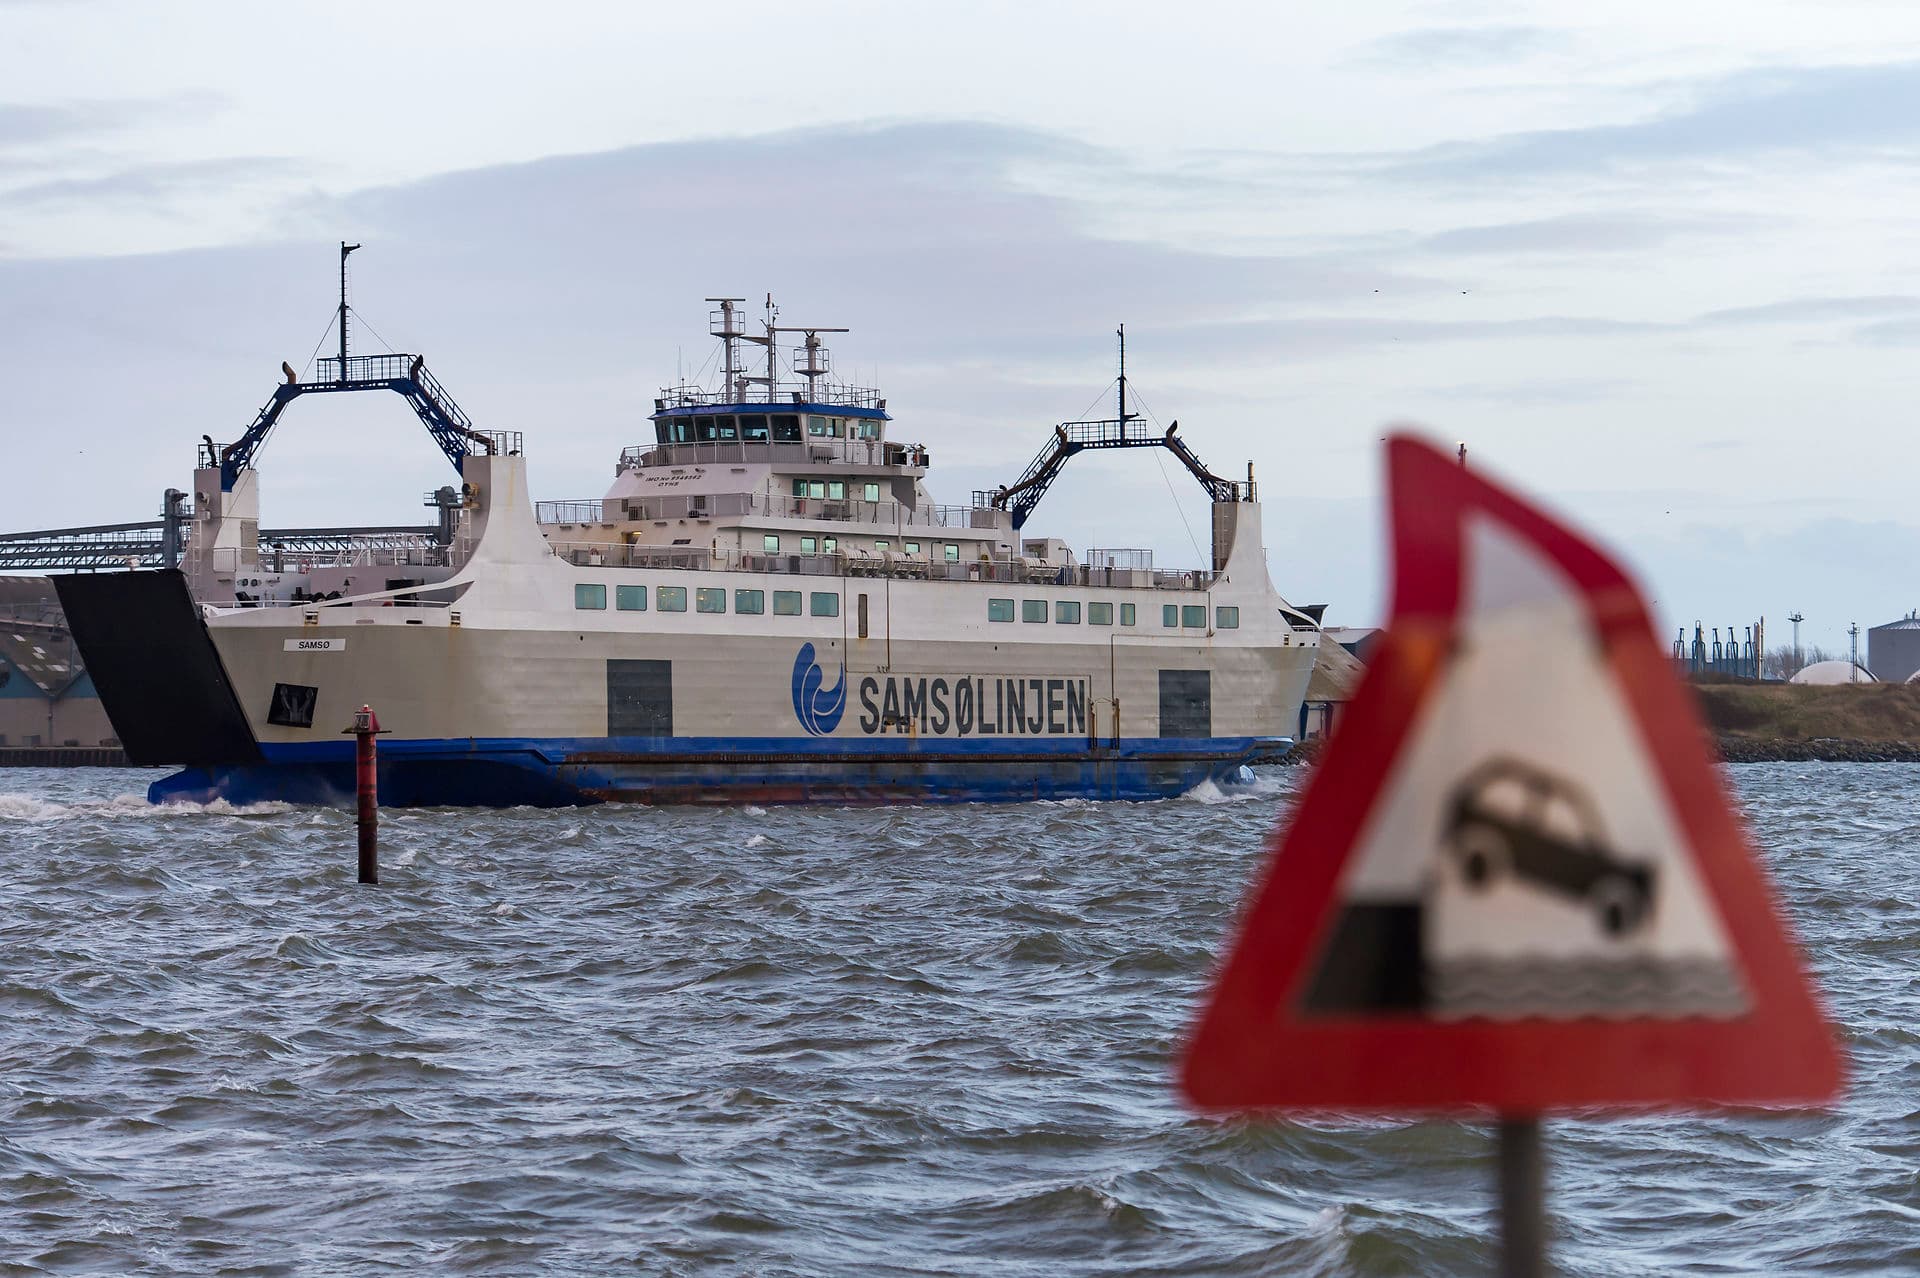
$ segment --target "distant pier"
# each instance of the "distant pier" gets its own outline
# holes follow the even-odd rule
[[[0,748],[0,767],[129,767],[124,749],[116,746],[19,746]]]

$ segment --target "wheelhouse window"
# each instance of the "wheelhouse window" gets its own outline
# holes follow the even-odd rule
[[[723,588],[697,588],[695,592],[695,610],[702,613],[725,613],[726,607],[727,591]]]
[[[780,537],[776,534],[766,534],[763,538],[763,548],[766,553],[778,553],[780,549]]]
[[[770,437],[765,416],[743,416],[738,419],[742,439],[753,442],[764,442]]]
[[[1186,605],[1181,608],[1181,623],[1184,628],[1204,629],[1206,625],[1206,615],[1207,611],[1205,605]]]
[[[1007,598],[989,598],[988,603],[988,621],[993,622],[1012,622],[1014,618],[1014,600]]]
[[[1113,625],[1113,605],[1109,602],[1090,602],[1087,606],[1087,620],[1090,625]]]
[[[725,442],[739,438],[735,419],[732,415],[720,415],[715,417],[715,437]]]
[[[1055,623],[1060,624],[1080,624],[1081,618],[1081,605],[1079,601],[1056,601],[1055,608]]]
[[[1046,624],[1048,612],[1047,600],[1022,600],[1022,622]]]
[[[1221,629],[1239,628],[1239,611],[1238,607],[1222,606],[1217,606],[1215,610],[1216,628]]]
[[[1132,603],[1123,603],[1120,607],[1120,624],[1124,626],[1134,626],[1136,622],[1136,605]]]
[[[674,612],[685,612],[687,608],[687,588],[678,586],[659,586],[657,590],[657,607],[659,611]]]
[[[773,414],[770,419],[775,440],[786,439],[801,440],[801,420],[797,414]]]
[[[802,591],[773,591],[773,611],[775,615],[796,616],[801,615]]]
[[[821,592],[812,592],[810,596],[810,613],[816,617],[837,617],[840,612],[840,597],[837,593]]]
[[[619,611],[645,611],[647,606],[647,589],[640,585],[618,585],[616,589],[616,606]]]
[[[1179,606],[1174,604],[1164,604],[1163,609],[1163,626],[1169,628],[1179,628]]]
[[[757,615],[764,613],[764,592],[760,590],[739,589],[735,591],[734,611],[738,614]]]
[[[576,583],[574,589],[575,609],[592,610],[604,610],[606,606],[606,588],[604,584],[590,583]]]

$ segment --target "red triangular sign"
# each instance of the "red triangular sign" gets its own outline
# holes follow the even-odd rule
[[[1419,440],[1397,436],[1388,447],[1395,567],[1393,613],[1364,678],[1278,845],[1189,1046],[1182,1085],[1202,1107],[1388,1110],[1483,1106],[1524,1114],[1571,1106],[1818,1103],[1837,1094],[1842,1072],[1834,1039],[1713,763],[1691,698],[1655,639],[1639,592],[1605,553],[1532,506]]]

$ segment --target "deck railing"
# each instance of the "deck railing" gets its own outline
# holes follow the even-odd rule
[[[593,542],[549,541],[556,556],[580,567],[767,573],[802,576],[1003,582],[1011,584],[1070,585],[1136,590],[1202,591],[1210,588],[1219,575],[1205,571],[1169,572],[1072,564],[1049,564],[1016,558],[948,560],[943,557],[913,557],[891,553],[777,554],[753,553],[724,548]]]

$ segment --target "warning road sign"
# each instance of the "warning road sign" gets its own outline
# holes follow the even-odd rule
[[[1607,555],[1541,512],[1421,442],[1397,437],[1389,446],[1395,573],[1394,612],[1364,681],[1276,851],[1190,1044],[1182,1082],[1203,1106],[1383,1109],[1488,1106],[1515,1113],[1585,1105],[1816,1102],[1839,1088],[1838,1052],[1712,763],[1690,698],[1658,644],[1637,591]]]

